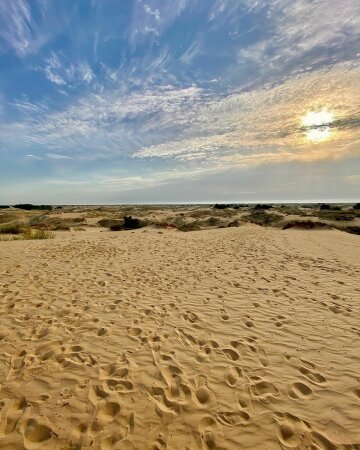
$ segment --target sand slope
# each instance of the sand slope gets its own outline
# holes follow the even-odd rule
[[[190,233],[148,231],[58,234],[54,241],[2,242],[0,246],[0,449],[6,449],[270,449],[360,449],[360,237],[336,231],[283,231],[252,226]]]

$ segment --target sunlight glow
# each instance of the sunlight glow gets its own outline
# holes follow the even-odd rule
[[[329,139],[332,133],[330,126],[333,121],[333,113],[324,108],[320,111],[315,112],[311,111],[306,114],[302,119],[302,123],[306,130],[306,136],[307,140],[314,142],[318,142],[323,141]]]

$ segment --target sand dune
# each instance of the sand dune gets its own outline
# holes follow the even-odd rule
[[[254,226],[183,233],[170,230],[159,231],[58,233],[55,240],[2,242],[0,248],[0,449],[177,449],[309,449],[313,450],[360,449],[360,263],[360,241],[358,236],[329,230],[314,231],[266,229]]]

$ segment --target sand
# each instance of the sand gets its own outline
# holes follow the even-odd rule
[[[269,229],[247,225],[236,228],[184,233],[171,230],[158,231],[57,233],[55,240],[0,242],[0,449],[179,449],[360,449],[360,237],[333,230],[314,231]]]

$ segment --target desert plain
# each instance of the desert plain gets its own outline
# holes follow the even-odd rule
[[[70,208],[44,213],[15,210],[2,210],[2,223],[34,223],[41,229],[52,229],[52,239],[17,239],[0,242],[0,448],[10,450],[35,449],[164,450],[306,449],[311,450],[360,449],[360,237],[325,224],[319,228],[271,226],[246,219],[248,212],[185,207],[132,211],[133,216],[148,219],[139,229],[114,231],[97,225],[99,220],[114,220],[122,211],[103,208]],[[297,211],[289,210],[281,220],[294,221]]]

